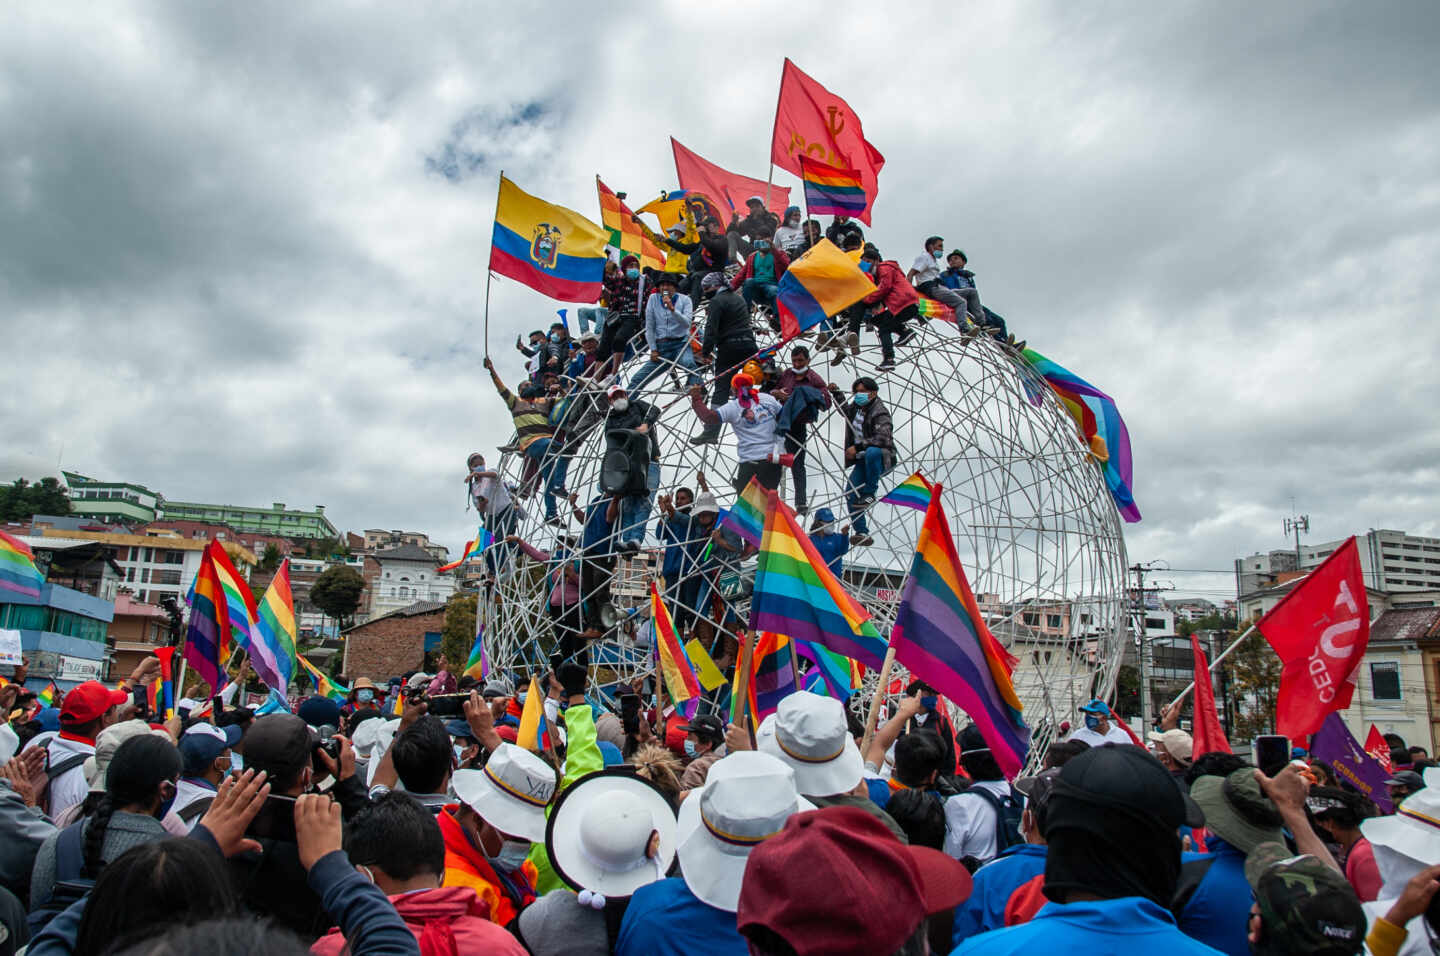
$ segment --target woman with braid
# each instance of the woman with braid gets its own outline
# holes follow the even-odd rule
[[[93,815],[49,836],[36,855],[31,886],[31,913],[50,902],[59,882],[69,885],[96,880],[106,864],[133,847],[170,837],[160,822],[174,798],[183,763],[177,749],[167,737],[155,734],[144,734],[125,741],[115,752],[105,772],[105,792]]]

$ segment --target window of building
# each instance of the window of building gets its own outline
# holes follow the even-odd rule
[[[1022,622],[1027,625],[1034,626],[1038,626],[1039,622],[1039,614],[1027,612],[1022,614]]]
[[[177,570],[155,570],[151,578],[151,583],[159,585],[173,585],[178,586],[181,582],[181,571]]]
[[[1046,619],[1048,627],[1055,628],[1061,627],[1062,623],[1062,616],[1058,614],[1049,614]]]
[[[164,558],[163,563],[167,564],[180,565],[184,563],[184,552],[179,550],[167,550],[164,554]]]
[[[1374,662],[1370,664],[1373,700],[1401,700],[1401,688],[1398,662]]]

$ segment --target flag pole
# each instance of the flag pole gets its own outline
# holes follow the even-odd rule
[[[767,159],[768,170],[767,177],[767,190],[765,200],[765,209],[769,211],[772,191],[774,167],[773,156],[775,136],[778,131],[779,110],[783,95],[785,74],[790,62],[788,56],[782,65],[782,74],[780,83],[777,90],[777,100],[772,129],[772,139],[769,153]]]
[[[887,650],[868,712],[864,733],[860,747],[860,751],[863,758],[875,733],[880,706],[885,695],[889,680],[889,676],[895,662],[896,650],[892,643]]]
[[[487,261],[485,294],[484,301],[483,324],[484,357],[489,358],[488,336],[489,330],[488,318],[490,290],[493,273]],[[498,212],[500,191],[504,179],[504,172],[502,168],[497,185],[497,199],[496,208]],[[492,226],[492,246],[491,253],[493,258],[494,231]]]
[[[1208,670],[1212,672],[1222,661],[1257,629],[1257,623],[1252,625],[1243,633],[1209,664]],[[1165,709],[1173,706],[1183,700],[1195,687],[1193,679]]]

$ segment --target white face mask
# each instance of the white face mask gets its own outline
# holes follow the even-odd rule
[[[612,407],[615,411],[624,412],[629,408],[629,399],[621,397],[612,401]]]

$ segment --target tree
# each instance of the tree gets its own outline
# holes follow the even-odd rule
[[[1239,645],[1221,665],[1229,675],[1229,686],[1234,716],[1231,732],[1232,739],[1244,740],[1256,735],[1273,732],[1282,662],[1263,636],[1257,631]],[[1223,642],[1228,645],[1234,634]]]
[[[452,670],[458,677],[465,667],[474,639],[478,597],[476,593],[455,593],[447,602],[442,630],[441,648]]]
[[[325,613],[338,621],[343,629],[352,621],[366,583],[360,573],[346,565],[336,565],[322,572],[311,587],[308,600]]]
[[[279,568],[283,557],[278,547],[272,542],[266,546],[258,566],[263,570],[272,573]]]
[[[71,502],[65,486],[55,477],[44,477],[37,483],[32,483],[23,477],[15,479],[11,485],[0,488],[0,521],[19,521],[28,519],[37,514],[67,515],[73,512]]]
[[[1120,667],[1117,672],[1115,691],[1115,710],[1120,716],[1133,717],[1140,714],[1140,681],[1139,670],[1135,665],[1125,664]]]

